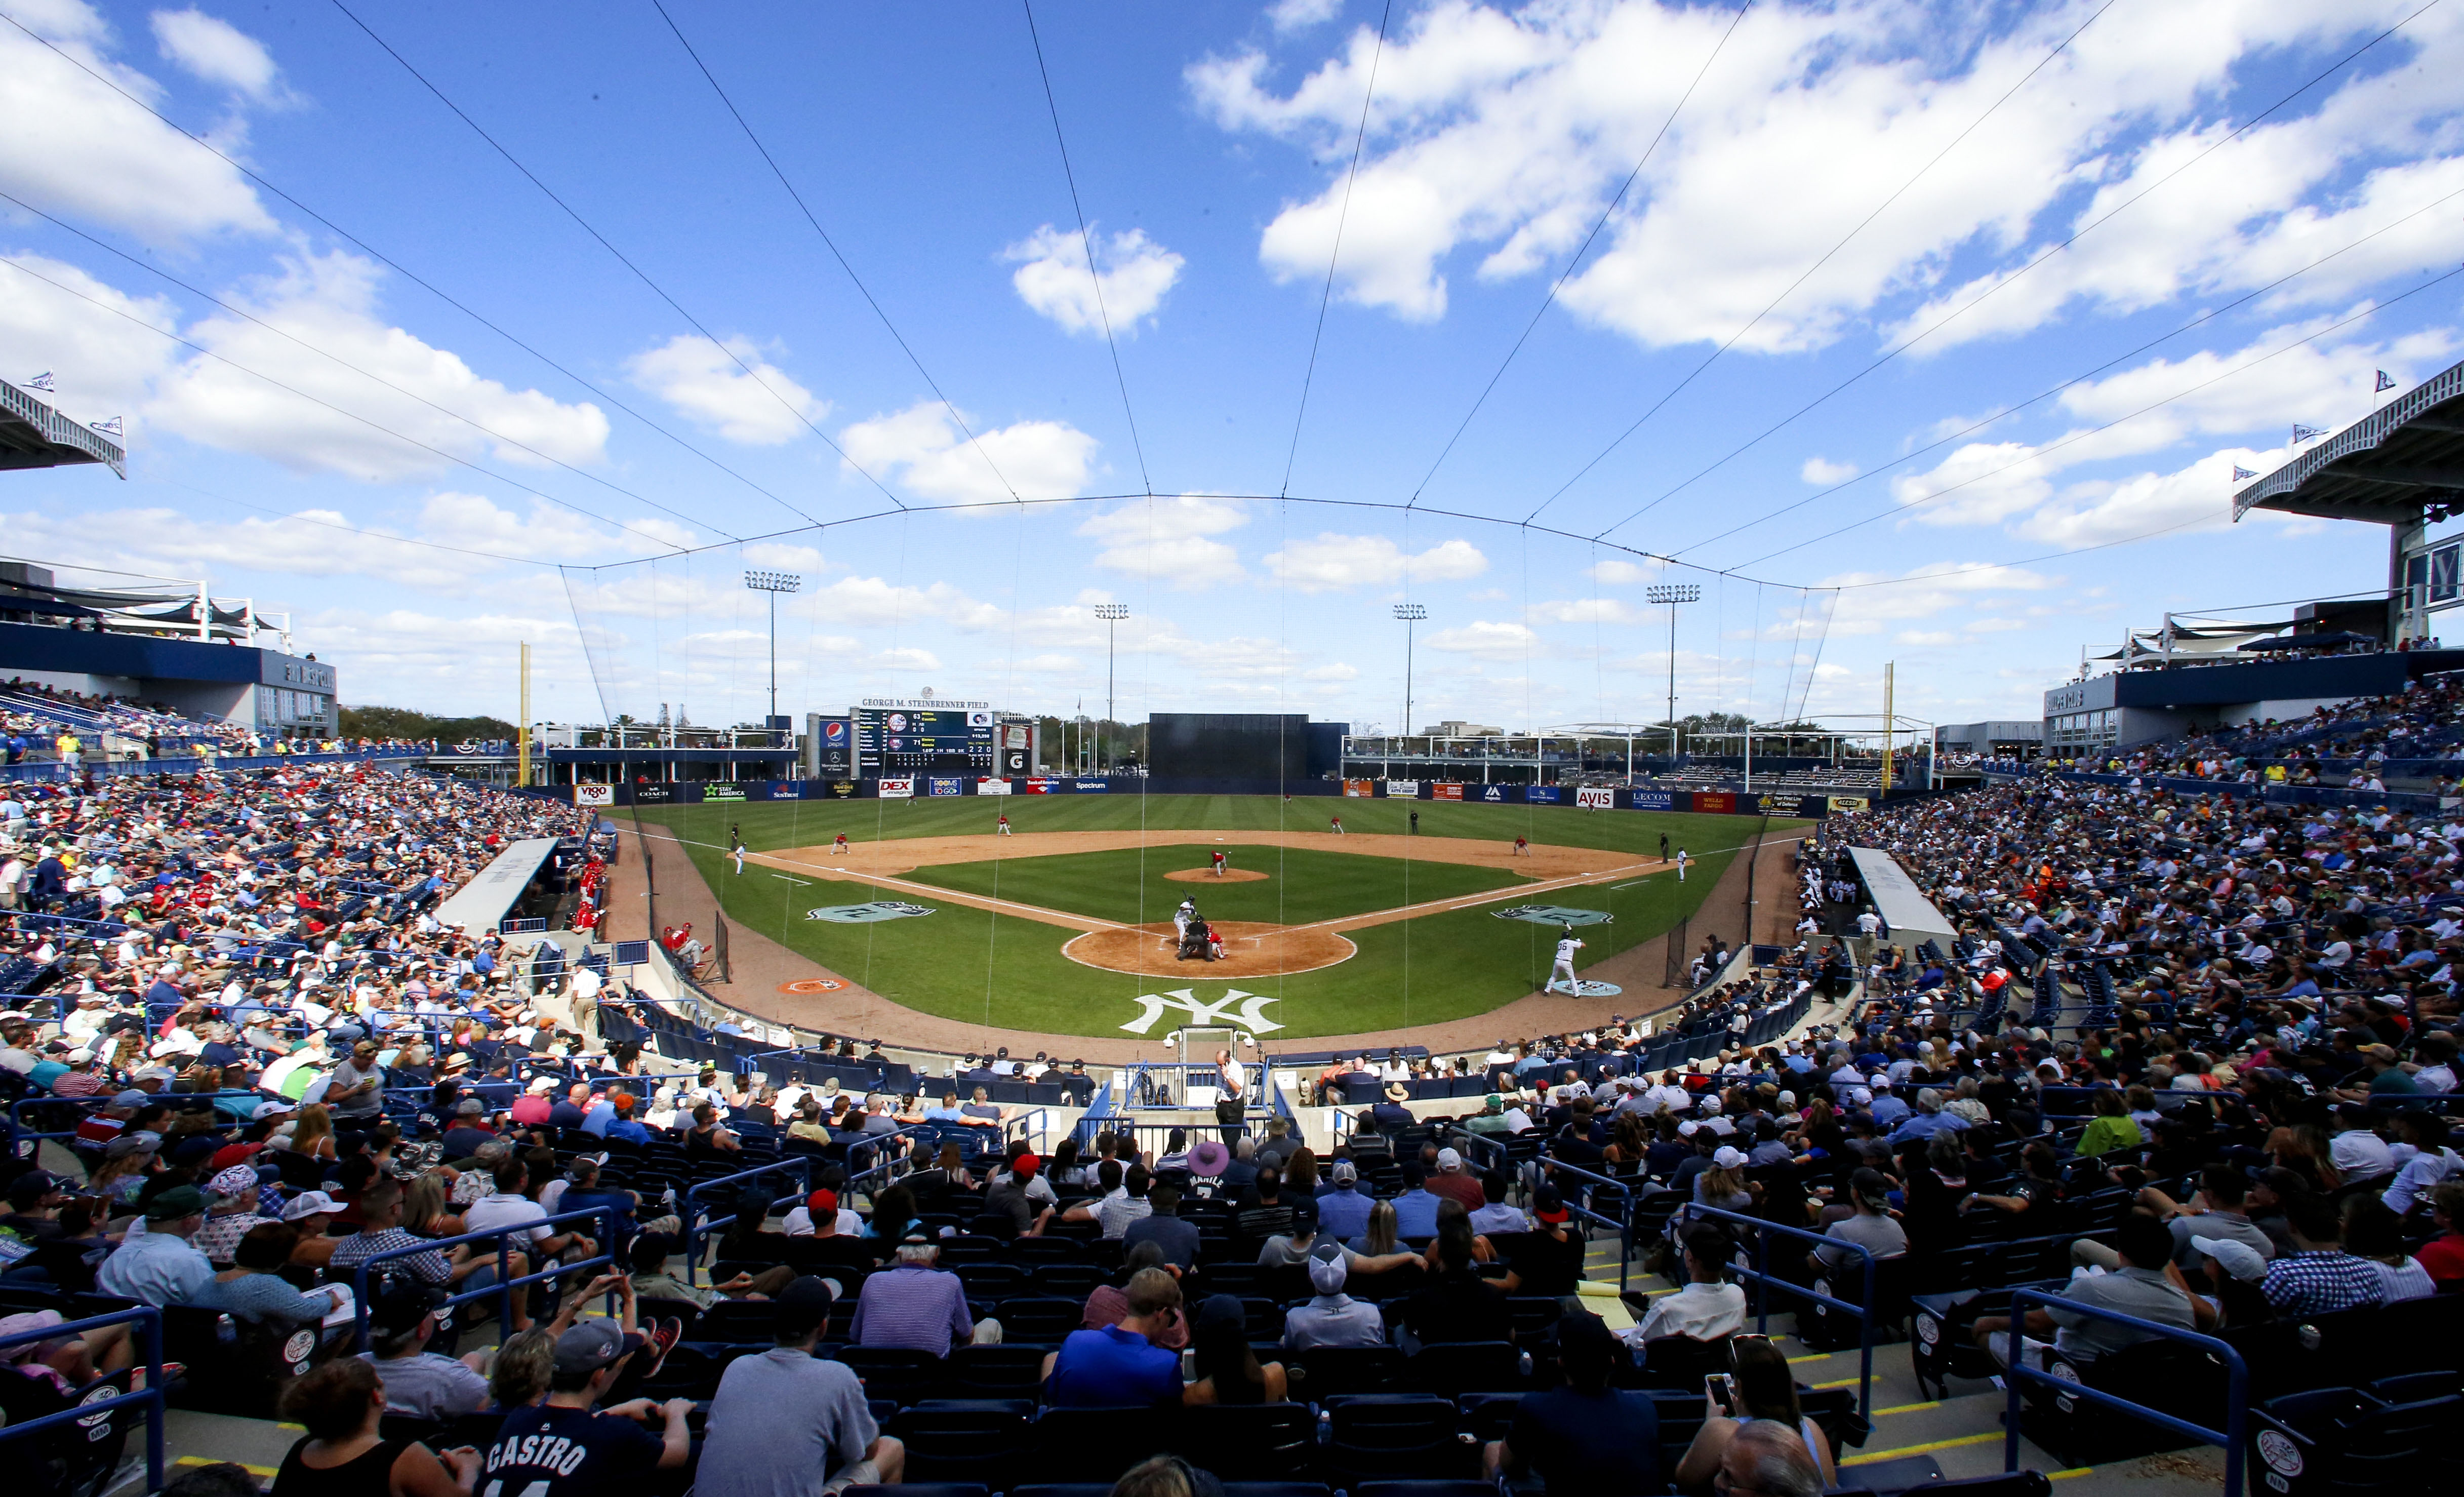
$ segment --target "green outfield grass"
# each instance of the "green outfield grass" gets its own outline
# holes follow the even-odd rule
[[[1127,923],[1165,920],[1184,898],[1193,900],[1209,919],[1300,924],[1510,887],[1529,881],[1513,873],[1470,866],[1274,847],[1227,848],[1234,867],[1267,873],[1265,881],[1186,883],[1165,877],[1170,870],[1206,867],[1210,847],[1200,844],[927,867],[906,876],[918,882]]]
[[[1614,914],[1614,923],[1583,927],[1586,964],[1653,938],[1698,907],[1757,824],[1748,817],[1358,800],[1091,795],[936,801],[756,803],[642,808],[642,815],[677,836],[737,926],[753,928],[897,1003],[956,1020],[1056,1035],[1119,1036],[1143,1011],[1138,995],[1186,987],[1204,1003],[1236,987],[1191,962],[1186,980],[1143,979],[1079,966],[1061,954],[1064,929],[950,903],[926,917],[850,925],[807,919],[808,909],[883,898],[931,904],[912,892],[839,880],[806,881],[751,864],[739,877],[722,852],[732,826],[755,851],[821,845],[842,830],[853,840],[984,833],[1004,809],[1018,831],[1322,829],[1338,809],[1350,830],[1402,832],[1409,810],[1419,810],[1421,834],[1609,848],[1653,857],[1662,831],[1698,860],[1684,885],[1671,873],[1552,892],[1548,901]],[[1273,998],[1261,1011],[1276,1041],[1424,1024],[1474,1015],[1514,1001],[1546,981],[1555,932],[1477,908],[1353,931],[1357,956],[1330,969],[1238,983],[1239,991]],[[1158,918],[1193,892],[1207,914],[1222,919],[1279,919],[1288,923],[1402,904],[1403,860],[1289,848],[1285,878],[1243,885],[1186,885],[1159,879],[1163,870],[1204,865],[1205,845],[1177,843],[1148,852],[1147,918]],[[1134,851],[1002,860],[999,896],[1117,919],[1137,919],[1141,885]],[[1513,877],[1475,868],[1414,862],[1408,869],[1413,900],[1507,886]],[[919,869],[912,878],[990,894],[996,864]],[[1272,872],[1276,848],[1235,848],[1235,864]],[[1149,1033],[1157,1039],[1188,1016],[1167,1011]],[[1300,914],[1306,900],[1323,901],[1324,914]]]

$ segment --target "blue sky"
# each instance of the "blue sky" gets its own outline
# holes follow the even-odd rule
[[[2406,387],[2459,358],[2464,253],[2464,5],[2123,0],[2030,6],[1575,3],[1038,6],[1050,104],[1022,8],[676,5],[667,11],[787,180],[783,187],[658,9],[297,4],[184,10],[0,0],[0,375],[54,374],[67,413],[127,421],[130,479],[85,468],[7,475],[0,551],[38,560],[196,578],[293,618],[297,644],[340,664],[346,700],[511,715],[515,645],[535,644],[543,715],[758,714],[768,648],[747,565],[803,576],[779,622],[782,706],[800,710],[925,689],[1045,712],[1101,702],[1105,602],[1120,602],[1120,710],[1286,710],[1392,727],[1402,714],[1400,600],[1422,602],[1413,715],[1525,726],[1659,717],[1669,666],[1662,578],[1705,587],[1678,623],[1679,709],[1874,713],[1892,660],[1903,712],[1941,721],[2036,714],[2037,693],[2160,614],[2345,592],[2384,582],[2380,530],[2230,516],[2231,471],[2284,461],[2293,423],[2334,428],[2368,412],[2379,369]],[[1921,332],[1915,345],[1769,432]]]

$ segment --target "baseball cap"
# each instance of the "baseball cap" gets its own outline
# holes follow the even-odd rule
[[[1437,1156],[1437,1162],[1440,1170],[1452,1170],[1461,1169],[1463,1162],[1462,1156],[1458,1151],[1450,1147],[1441,1149]]]
[[[1747,1156],[1732,1146],[1723,1146],[1713,1152],[1712,1160],[1715,1167],[1730,1169],[1743,1168],[1747,1163]]]
[[[1041,1160],[1037,1156],[1029,1153],[1020,1155],[1010,1161],[1010,1171],[1020,1178],[1031,1178],[1041,1169]]]
[[[1310,1249],[1308,1266],[1309,1279],[1315,1293],[1329,1295],[1340,1292],[1348,1279],[1348,1262],[1343,1244],[1330,1240],[1321,1242]]]
[[[2251,1245],[2236,1240],[2224,1238],[2194,1237],[2189,1244],[2194,1249],[2211,1257],[2236,1280],[2255,1283],[2265,1278],[2267,1263]]]
[[[115,1107],[132,1108],[143,1107],[152,1100],[149,1094],[131,1087],[115,1094],[111,1105]]]
[[[1568,1220],[1569,1213],[1564,1203],[1561,1192],[1556,1186],[1544,1184],[1533,1192],[1533,1213],[1538,1221],[1551,1225],[1563,1222]]]
[[[462,1099],[456,1106],[456,1115],[472,1116],[484,1115],[486,1109],[484,1103],[475,1096]]]
[[[192,1185],[179,1185],[163,1192],[145,1206],[144,1215],[149,1222],[171,1222],[204,1212],[207,1204],[204,1193]]]
[[[834,1215],[838,1207],[837,1196],[831,1189],[822,1188],[812,1191],[806,1200],[807,1211],[816,1216],[826,1213]]]
[[[312,1215],[339,1213],[342,1208],[341,1203],[322,1190],[307,1190],[285,1202],[281,1211],[281,1219],[287,1222],[295,1222]]]
[[[381,1336],[400,1336],[417,1328],[428,1315],[437,1310],[449,1296],[441,1290],[403,1274],[387,1275],[369,1298],[369,1318],[372,1329]]]
[[[627,1332],[605,1319],[584,1321],[571,1328],[558,1339],[554,1353],[554,1369],[559,1376],[593,1374],[649,1343],[639,1332]]]
[[[290,1113],[297,1110],[296,1105],[284,1100],[268,1100],[257,1105],[252,1112],[252,1120],[262,1120]]]
[[[214,1174],[208,1182],[207,1188],[209,1195],[223,1200],[235,1200],[258,1185],[257,1172],[253,1166],[243,1163],[231,1165]]]
[[[1331,1181],[1338,1185],[1356,1183],[1357,1178],[1357,1168],[1351,1159],[1341,1159],[1333,1162],[1331,1168],[1330,1176]]]
[[[11,1180],[6,1196],[12,1207],[23,1209],[38,1203],[46,1197],[63,1188],[65,1182],[59,1178],[36,1169]]]
[[[157,1147],[155,1135],[143,1132],[123,1134],[113,1138],[105,1147],[104,1153],[107,1159],[124,1158],[132,1155],[154,1152]]]

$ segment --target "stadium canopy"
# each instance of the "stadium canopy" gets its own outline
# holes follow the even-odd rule
[[[2464,363],[2421,384],[2365,419],[2318,443],[2282,467],[2235,493],[2233,512],[2236,522],[2253,509],[2410,527],[2464,509]]]
[[[121,445],[83,425],[59,414],[33,393],[0,380],[0,469],[30,469],[91,463],[104,464],[124,480],[126,452]]]

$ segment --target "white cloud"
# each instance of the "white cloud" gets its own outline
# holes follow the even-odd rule
[[[2385,22],[2346,9],[2193,0],[2095,23],[1998,108],[1997,101],[2087,18],[2096,0],[2071,0],[2026,12],[1901,0],[1858,0],[1835,6],[1756,8],[1738,26],[1560,300],[1574,315],[1651,346],[1729,339],[1778,299],[1738,345],[1756,352],[1818,347],[1848,334],[1885,304],[1925,298],[1955,262],[1969,284],[1906,319],[1916,326],[1987,284],[1965,266],[1989,263],[1997,276],[2208,144],[2290,48],[2329,49]],[[1694,79],[1734,13],[1720,8],[1629,0],[1494,9],[1466,0],[1438,0],[1377,46],[1366,27],[1287,88],[1260,50],[1203,59],[1185,74],[1195,100],[1226,130],[1269,134],[1311,151],[1321,187],[1281,211],[1260,236],[1260,259],[1276,278],[1309,281],[1325,273],[1339,216],[1344,218],[1339,284],[1348,298],[1413,320],[1440,317],[1465,251],[1486,280],[1551,273],[1581,240]],[[2078,298],[2117,313],[2211,289],[2257,284],[2464,184],[2464,163],[2452,158],[2458,97],[2439,81],[2464,65],[2464,20],[2434,11],[2407,25],[2400,66],[2352,73],[2297,112],[2253,131],[1957,325],[1959,338],[2039,324]],[[2454,213],[2415,222],[2297,295],[2337,297],[2401,270],[2449,259]],[[1369,150],[1349,187],[1350,144],[1374,58],[1377,78]],[[1878,203],[1915,184],[1794,287]],[[2359,169],[2368,173],[2333,207],[2309,200]]]
[[[759,446],[778,446],[803,436],[831,407],[763,357],[759,346],[739,336],[719,343],[696,335],[678,335],[665,343],[633,356],[625,366],[633,383],[659,397],[692,422],[733,442]]]
[[[1075,532],[1101,541],[1093,565],[1136,576],[1163,579],[1179,588],[1197,590],[1245,577],[1235,547],[1212,538],[1245,525],[1248,516],[1238,504],[1191,495],[1135,501],[1088,517]]]
[[[151,26],[162,55],[202,81],[223,87],[261,104],[282,103],[289,95],[281,83],[279,71],[263,44],[226,22],[193,8],[178,11],[159,11],[152,13]]]
[[[283,259],[284,274],[251,296],[229,297],[272,328],[220,313],[191,325],[186,336],[232,363],[194,356],[165,376],[150,412],[163,428],[208,446],[257,453],[296,471],[329,471],[374,483],[440,473],[451,465],[436,451],[537,467],[540,459],[512,445],[517,442],[568,464],[593,463],[603,457],[609,423],[591,404],[565,405],[538,390],[514,390],[475,373],[458,357],[376,316],[379,271],[371,262],[341,252]],[[243,370],[252,370],[341,408],[314,405]],[[379,385],[368,374],[379,375],[419,400]]]
[[[1817,588],[1839,588],[1828,627],[1833,637],[1880,633],[1887,623],[1925,621],[1952,608],[1973,608],[1987,596],[2018,592],[2039,592],[2057,585],[2056,579],[2027,569],[1998,564],[1974,565],[1947,561],[1923,564],[1903,573],[1853,572],[1826,577],[1814,585]],[[1784,614],[1764,631],[1767,639],[1789,640],[1797,632],[1793,614]],[[1819,620],[1820,605],[1814,603],[1807,616],[1809,627]]]
[[[1903,630],[1895,636],[1898,643],[1921,647],[1950,645],[1958,638],[1953,632],[1938,630]]]
[[[120,413],[134,417],[169,362],[175,346],[163,334],[176,330],[176,310],[165,297],[134,297],[73,266],[36,254],[14,254],[15,264],[0,261],[0,343],[23,368],[13,372],[20,377],[48,369],[56,375],[56,391],[48,398],[61,412],[88,422]],[[77,299],[82,295],[102,305]]]
[[[810,573],[820,570],[825,564],[825,555],[815,547],[774,541],[754,543],[743,548],[743,560],[752,566],[773,570]]]
[[[152,242],[171,244],[223,233],[268,234],[277,228],[239,171],[76,65],[79,61],[141,100],[157,101],[162,91],[152,79],[107,57],[110,30],[96,11],[77,0],[44,0],[39,4],[13,3],[10,12],[60,49],[57,54],[12,27],[0,27],[0,118],[9,121],[9,145],[0,152],[0,189],[50,211],[128,231]]]
[[[1114,336],[1130,335],[1140,320],[1153,315],[1177,280],[1185,262],[1182,256],[1150,240],[1141,229],[1111,235],[1109,242],[1090,225],[1089,234],[1098,248],[1099,271],[1091,271],[1080,236],[1046,224],[1004,251],[1004,259],[1023,263],[1013,275],[1013,286],[1029,308],[1073,334],[1102,335],[1107,319]]]
[[[1440,630],[1425,637],[1421,642],[1426,648],[1488,659],[1521,659],[1539,649],[1539,635],[1526,625],[1508,621],[1476,621],[1461,627]]]
[[[1293,540],[1264,558],[1276,581],[1302,592],[1317,592],[1369,585],[1463,580],[1482,574],[1488,567],[1486,558],[1466,540],[1455,539],[1410,557],[1390,538],[1322,533],[1312,539]]]
[[[1665,569],[1661,567],[1642,565],[1633,561],[1612,557],[1601,560],[1585,570],[1586,575],[1602,583],[1623,585],[1645,582],[1660,577]]]
[[[1842,483],[1856,476],[1859,470],[1854,462],[1828,460],[1819,456],[1807,458],[1800,471],[1802,480],[1809,484],[1823,487],[1828,487]]]
[[[926,401],[893,414],[853,424],[841,432],[840,441],[851,460],[894,486],[899,485],[924,498],[961,503],[998,502],[1016,495],[1026,500],[1067,498],[1083,491],[1098,444],[1095,438],[1061,421],[1023,421],[1002,428],[977,430],[977,440],[970,444],[947,407]]]
[[[1534,623],[1583,624],[1632,624],[1643,621],[1643,616],[1621,600],[1611,598],[1558,600],[1534,604],[1528,611],[1529,618]]]
[[[1303,679],[1314,682],[1346,682],[1357,679],[1361,673],[1356,668],[1347,663],[1336,662],[1308,670],[1302,672]]]
[[[1279,34],[1295,32],[1321,24],[1340,14],[1343,0],[1275,0],[1268,8],[1268,18]]]

